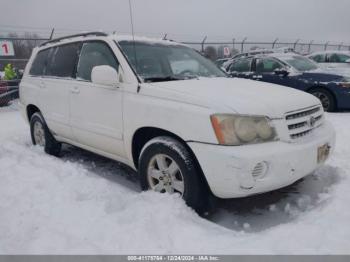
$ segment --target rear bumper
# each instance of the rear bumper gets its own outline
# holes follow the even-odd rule
[[[323,164],[317,162],[317,152],[319,147],[328,144],[333,152],[335,141],[335,132],[332,126],[326,121],[321,127],[315,130],[307,138],[295,143],[290,143],[279,141],[269,143],[243,146],[224,146],[189,142],[188,144],[196,155],[210,188],[214,195],[221,198],[233,198],[242,197],[274,190],[291,184],[305,176],[314,172],[316,168]],[[252,174],[254,169],[259,171],[263,170],[262,175],[255,177]],[[257,166],[258,163],[262,163],[262,169]]]

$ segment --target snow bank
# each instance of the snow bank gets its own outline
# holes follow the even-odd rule
[[[148,254],[163,253],[260,254],[349,254],[350,238],[350,210],[348,206],[350,199],[350,165],[348,160],[350,156],[350,134],[348,130],[350,126],[350,114],[336,114],[328,115],[338,130],[338,142],[336,151],[329,164],[304,180],[286,189],[246,199],[219,201],[217,210],[206,219],[201,218],[189,208],[175,195],[171,196],[148,192],[140,193],[136,174],[126,167],[115,162],[82,150],[66,146],[62,158],[56,158],[43,154],[39,148],[32,146],[29,137],[29,129],[15,109],[0,109],[0,254]]]

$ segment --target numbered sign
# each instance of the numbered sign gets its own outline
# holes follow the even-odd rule
[[[223,52],[225,57],[230,56],[231,52],[229,47],[225,46],[223,49]]]
[[[0,41],[0,56],[14,56],[14,52],[13,43],[9,41]]]

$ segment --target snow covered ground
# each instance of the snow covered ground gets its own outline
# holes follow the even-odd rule
[[[163,253],[250,254],[350,254],[350,190],[350,113],[327,114],[337,130],[337,147],[335,153],[326,166],[299,182],[285,189],[245,199],[219,201],[217,210],[204,219],[200,217],[184,204],[179,197],[140,191],[136,174],[126,167],[113,161],[73,147],[65,147],[62,158],[56,158],[46,155],[31,145],[28,127],[15,107],[0,108],[0,254],[148,254]]]

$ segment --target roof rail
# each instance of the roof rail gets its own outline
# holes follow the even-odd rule
[[[46,45],[50,43],[53,43],[58,42],[62,40],[77,37],[95,36],[107,36],[109,35],[103,32],[99,32],[97,31],[95,32],[88,32],[76,34],[66,36],[58,38],[53,39],[45,42],[40,45],[40,47]]]

